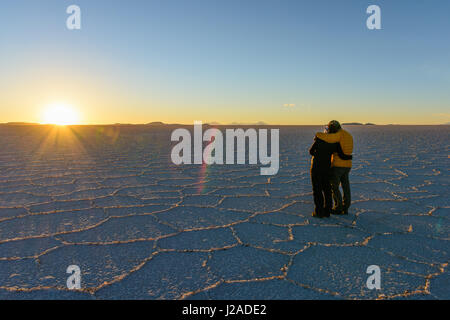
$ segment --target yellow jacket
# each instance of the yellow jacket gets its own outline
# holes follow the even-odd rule
[[[324,133],[320,132],[316,134],[318,138],[325,141],[329,143],[334,143],[339,142],[341,146],[343,152],[347,155],[351,155],[353,151],[353,139],[350,133],[343,129],[342,129],[335,133]],[[352,167],[352,160],[343,160],[339,157],[337,153],[334,153],[332,157],[332,167]]]

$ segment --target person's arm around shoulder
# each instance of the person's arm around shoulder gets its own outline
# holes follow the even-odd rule
[[[328,133],[318,132],[316,133],[316,137],[328,143],[335,143],[340,141],[341,139],[341,131],[336,132],[338,133]]]
[[[336,143],[336,149],[339,156],[342,160],[352,160],[352,155],[346,155],[343,151],[341,147],[340,143]]]

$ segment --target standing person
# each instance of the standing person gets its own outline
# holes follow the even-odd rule
[[[331,156],[336,152],[343,158],[350,159],[353,157],[348,156],[343,153],[339,143],[328,143],[315,137],[315,141],[308,152],[313,156],[311,160],[311,178],[313,190],[313,195],[315,207],[314,211],[312,215],[320,218],[325,217],[329,217],[332,207],[332,196],[330,182]]]
[[[332,158],[330,182],[335,206],[332,211],[333,214],[348,214],[348,210],[351,204],[351,192],[349,179],[349,175],[352,165],[352,160],[341,157],[338,153],[334,153]],[[343,129],[338,121],[333,120],[328,123],[328,133],[317,133],[316,137],[330,143],[340,143],[343,151],[346,155],[351,155],[353,151],[353,138],[350,133]],[[339,189],[340,184],[342,185],[343,193],[343,199]]]

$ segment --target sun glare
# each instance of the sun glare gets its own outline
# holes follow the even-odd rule
[[[43,121],[45,124],[64,125],[71,125],[78,124],[79,118],[77,113],[70,105],[58,103],[48,105],[44,112],[43,117]]]

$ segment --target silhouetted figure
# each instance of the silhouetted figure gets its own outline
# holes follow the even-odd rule
[[[336,151],[342,159],[352,159],[352,155],[348,156],[344,154],[339,143],[328,143],[316,137],[314,143],[310,148],[309,152],[313,157],[311,161],[311,179],[312,183],[315,208],[313,214],[316,217],[329,217],[332,209],[332,196],[330,180],[331,166],[331,157]]]

